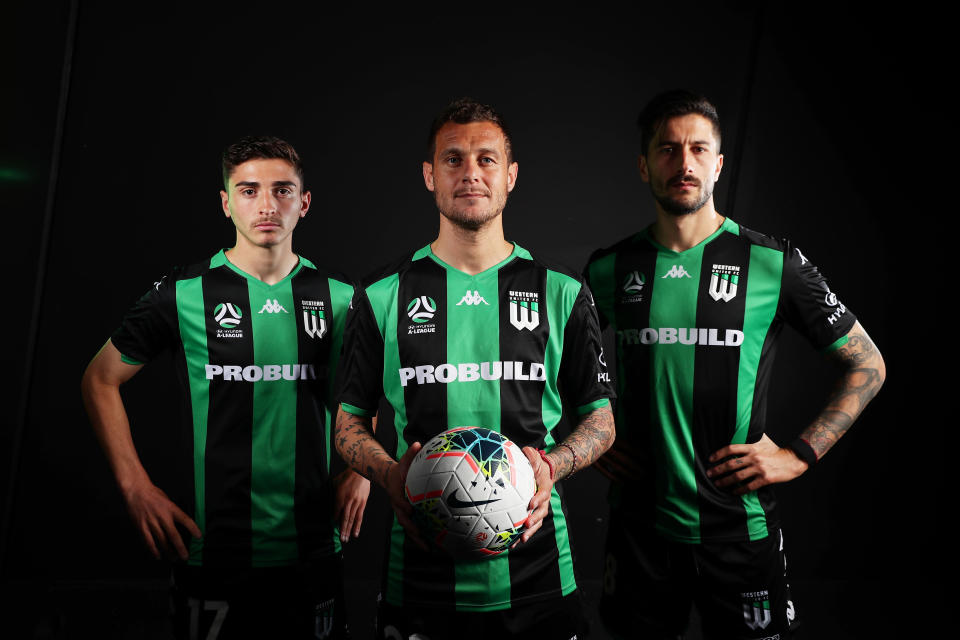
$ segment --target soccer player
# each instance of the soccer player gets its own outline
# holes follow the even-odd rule
[[[715,107],[704,98],[679,89],[655,97],[639,115],[642,149],[638,167],[655,200],[656,220],[651,226],[592,256],[585,271],[602,321],[616,330],[618,365],[617,445],[597,464],[619,482],[613,484],[602,617],[611,632],[621,637],[675,638],[686,631],[692,601],[701,613],[706,638],[786,638],[797,621],[786,578],[782,536],[778,524],[771,485],[796,478],[817,462],[844,433],[879,389],[886,373],[881,355],[853,314],[830,289],[821,273],[795,245],[750,230],[716,212],[712,194],[723,164],[719,121]],[[786,322],[844,369],[836,388],[817,418],[792,442],[781,448],[765,434],[765,406],[777,336]]]
[[[224,188],[221,194],[223,212],[236,228],[236,244],[205,261],[176,271],[160,280],[137,302],[87,368],[81,387],[92,425],[110,463],[132,519],[151,552],[159,558],[162,551],[174,558],[174,629],[180,638],[276,637],[346,637],[338,543],[334,538],[334,490],[342,540],[357,534],[370,483],[348,469],[330,478],[330,403],[345,319],[353,288],[345,278],[324,272],[292,250],[293,230],[310,209],[310,192],[305,190],[300,158],[292,146],[276,137],[245,138],[227,148],[222,159]],[[184,511],[150,480],[136,453],[119,387],[165,349],[173,352],[184,401],[184,416],[192,427],[193,505]],[[193,537],[187,543],[178,527]]]
[[[466,98],[452,103],[433,121],[422,176],[440,211],[438,238],[372,277],[356,293],[348,320],[338,389],[341,405],[336,427],[336,444],[348,465],[386,488],[395,512],[388,551],[384,592],[378,619],[379,632],[386,638],[486,638],[532,632],[536,638],[571,638],[577,633],[581,612],[558,481],[591,464],[613,442],[614,426],[608,399],[613,396],[602,355],[599,328],[590,293],[576,274],[543,262],[527,250],[505,240],[501,215],[517,179],[518,167],[507,125],[494,109]],[[535,471],[538,490],[529,504],[528,528],[513,549],[491,559],[455,560],[424,544],[411,520],[411,508],[404,495],[404,480],[412,459],[424,441],[449,428],[466,425],[493,428],[522,446]],[[370,419],[383,395],[395,409],[399,462],[387,453],[370,434]],[[559,444],[554,429],[561,416],[562,402],[578,416],[569,436]]]

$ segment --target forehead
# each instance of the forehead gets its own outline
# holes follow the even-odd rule
[[[494,149],[505,153],[505,137],[500,127],[490,121],[461,124],[453,122],[446,122],[437,132],[435,141],[437,151],[441,152],[447,149],[455,148],[465,150],[479,148]]]
[[[262,184],[271,184],[275,182],[292,182],[300,186],[300,181],[296,171],[291,163],[283,159],[267,159],[259,158],[249,160],[234,167],[230,175],[229,181],[231,185],[243,182],[254,182]]]
[[[663,142],[706,141],[716,144],[717,140],[713,125],[707,118],[698,114],[689,114],[666,119],[658,130],[652,141],[652,144],[659,144]]]

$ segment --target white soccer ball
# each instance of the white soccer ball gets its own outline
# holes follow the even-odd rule
[[[416,455],[408,472],[405,489],[407,498],[414,508],[414,517],[426,540],[455,555],[466,554],[489,556],[500,554],[517,541],[525,528],[524,523],[529,514],[527,508],[536,488],[533,469],[519,446],[497,432],[482,427],[461,427],[446,431],[428,441]]]

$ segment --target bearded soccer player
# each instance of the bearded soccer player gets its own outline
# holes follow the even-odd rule
[[[310,192],[305,190],[300,159],[293,147],[276,137],[244,138],[223,153],[222,210],[236,228],[236,245],[199,264],[178,269],[158,282],[132,308],[86,370],[81,388],[91,421],[112,468],[134,524],[155,556],[165,553],[174,558],[174,630],[182,638],[282,637],[287,638],[347,637],[338,546],[333,534],[336,508],[343,541],[358,533],[370,483],[348,469],[331,479],[330,464],[331,391],[352,287],[344,277],[327,273],[292,251],[293,230],[309,210]],[[192,428],[193,504],[182,510],[152,483],[135,450],[119,387],[164,350],[172,350],[183,392],[185,420]],[[185,542],[178,526],[193,536]]]
[[[440,211],[438,238],[397,263],[378,272],[357,290],[348,320],[338,389],[341,403],[335,441],[347,464],[386,488],[395,512],[390,538],[378,627],[382,638],[486,638],[532,632],[536,638],[573,638],[579,629],[581,612],[558,481],[591,464],[613,442],[614,428],[609,399],[612,395],[602,357],[598,323],[589,290],[575,273],[547,264],[527,250],[505,240],[501,215],[518,173],[510,136],[502,117],[490,107],[464,98],[453,103],[433,121],[422,176]],[[511,549],[495,557],[475,560],[455,559],[425,544],[411,520],[411,508],[404,495],[405,474],[422,443],[448,428],[469,425],[497,430],[521,446],[534,469],[538,488],[530,503],[526,531]],[[386,452],[372,436],[369,421],[383,395],[395,409],[399,462]],[[559,443],[554,430],[561,416],[562,402],[577,416],[569,436]],[[407,310],[418,299],[431,317],[416,323]]]
[[[798,621],[786,579],[783,540],[778,524],[771,485],[803,475],[844,434],[879,389],[885,377],[884,360],[859,322],[830,289],[823,275],[796,246],[743,227],[715,210],[713,190],[723,165],[719,120],[715,107],[704,98],[679,89],[655,97],[639,116],[642,148],[638,170],[655,198],[656,220],[651,226],[592,256],[585,271],[602,321],[616,329],[618,364],[617,445],[597,465],[613,477],[605,588],[600,613],[610,631],[620,637],[677,638],[686,631],[692,601],[700,612],[706,638],[787,638]],[[780,447],[765,434],[765,406],[777,338],[784,324],[789,324],[843,369],[835,390],[816,419],[795,440]]]

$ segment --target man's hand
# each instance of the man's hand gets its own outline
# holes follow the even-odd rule
[[[129,514],[148,548],[157,559],[161,559],[161,549],[168,558],[185,560],[189,557],[185,544],[176,528],[176,523],[184,526],[194,538],[200,539],[203,535],[195,522],[175,504],[169,498],[163,491],[147,480],[137,486],[123,491]]]
[[[359,536],[365,507],[369,497],[370,489],[370,481],[348,468],[333,479],[335,491],[334,518],[339,524],[341,542],[345,543]]]
[[[405,483],[408,471],[413,459],[421,448],[421,443],[413,442],[398,462],[389,467],[387,473],[385,487],[392,506],[397,516],[398,521],[408,535],[422,550],[429,550],[421,537],[419,529],[412,520],[413,508],[405,494]]]
[[[542,521],[548,515],[551,495],[554,481],[551,477],[551,470],[548,464],[542,459],[538,450],[528,446],[522,449],[533,468],[537,489],[528,506],[529,515],[526,521],[526,528],[519,542],[527,542],[542,525]]]
[[[778,447],[765,433],[759,441],[753,444],[731,444],[717,451],[709,457],[709,462],[714,463],[724,460],[707,471],[707,477],[716,478],[715,483],[719,488],[733,487],[733,493],[738,495],[753,491],[765,485],[792,480],[806,471],[808,467],[807,463],[799,459],[791,449]]]

